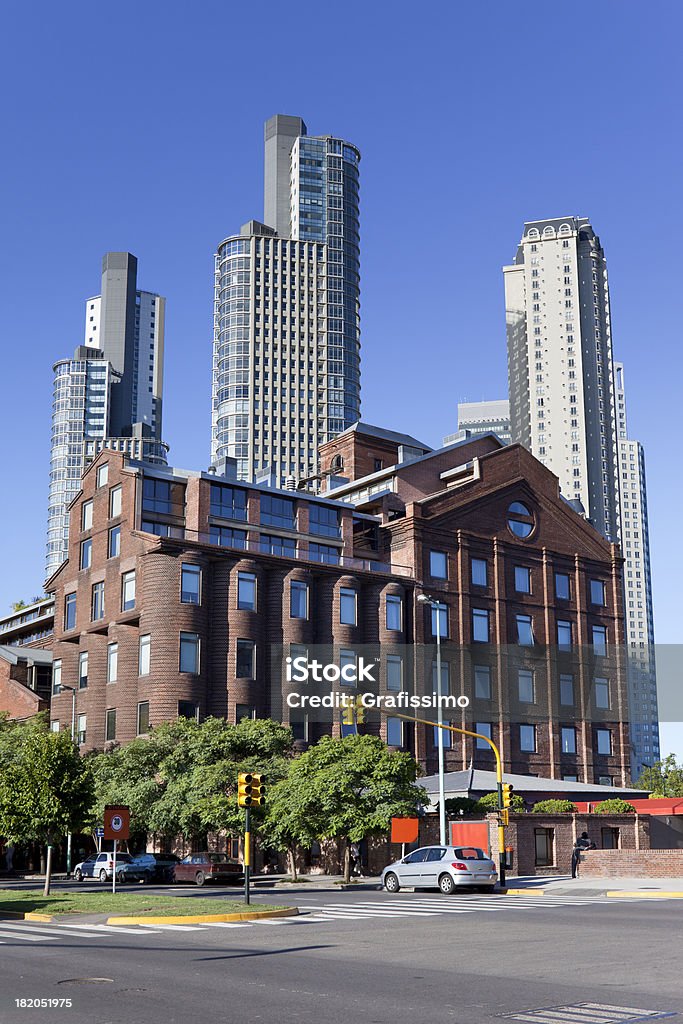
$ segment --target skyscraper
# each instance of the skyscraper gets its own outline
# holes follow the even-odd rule
[[[569,217],[527,222],[513,264],[503,268],[505,283],[510,411],[512,440],[523,444],[558,476],[564,497],[580,504],[595,527],[608,539],[620,543],[627,559],[625,597],[630,662],[640,663],[636,655],[649,641],[642,621],[652,622],[642,448],[635,442],[626,442],[625,399],[613,358],[608,277],[604,250],[588,219]],[[635,775],[654,753],[654,741],[644,751],[642,714],[647,717],[647,735],[657,734],[656,691],[653,663],[648,669],[650,694],[646,713],[641,700],[634,700],[635,690],[642,691],[642,678],[632,690],[631,707],[633,768]],[[639,466],[637,510],[640,569],[629,567],[629,550],[633,541],[632,461]],[[637,578],[627,572],[640,574],[641,610],[636,597],[628,597],[629,577],[634,591]]]
[[[60,360],[54,366],[51,450],[46,566],[47,577],[66,559],[68,547],[68,505],[80,488],[81,474],[103,446],[123,451],[135,458],[165,465],[168,448],[161,440],[165,299],[158,295],[137,290],[137,259],[129,253],[111,252],[104,256],[102,266],[102,294],[86,300],[84,344],[76,349],[73,359]]]
[[[245,480],[268,474],[276,484],[315,474],[317,446],[360,419],[359,235],[359,151],[343,139],[328,136],[310,137],[301,118],[276,114],[265,127],[264,222],[249,221],[239,233],[220,243],[216,256],[212,402],[212,462],[227,456],[237,459],[238,475]]]
[[[506,444],[511,442],[509,404],[509,400],[489,400],[480,402],[466,403],[458,403],[457,409],[458,417],[458,431],[443,438],[443,444],[448,445],[460,439],[486,433],[493,432]]]

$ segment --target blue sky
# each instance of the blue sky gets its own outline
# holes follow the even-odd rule
[[[605,247],[610,274],[615,356],[625,362],[630,433],[646,445],[657,640],[678,644],[681,559],[677,533],[682,491],[675,438],[680,419],[681,319],[679,308],[681,215],[680,51],[683,11],[673,0],[648,6],[609,0],[566,4],[432,3],[259,4],[124,2],[104,7],[85,3],[16,5],[5,15],[0,75],[5,99],[0,324],[3,364],[0,416],[0,479],[4,480],[0,542],[0,609],[41,591],[48,477],[52,362],[70,354],[83,335],[83,299],[99,290],[100,258],[106,250],[129,249],[139,258],[139,286],[167,296],[164,432],[174,464],[195,469],[209,463],[213,253],[219,240],[262,211],[262,122],[276,112],[300,114],[313,134],[334,133],[361,148],[363,418],[437,443],[456,426],[456,402],[506,395],[506,367],[502,265],[511,260],[525,220],[570,214],[589,216]]]

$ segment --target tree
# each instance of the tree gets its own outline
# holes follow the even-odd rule
[[[653,766],[645,768],[639,777],[637,787],[651,791],[651,798],[664,797],[683,797],[683,764],[679,765],[674,754],[669,754],[665,759],[656,762]]]
[[[18,600],[18,601],[11,603],[10,607],[12,612],[17,612],[28,606],[23,599]]]
[[[570,801],[565,799],[549,799],[540,801],[533,806],[532,813],[577,813],[578,809],[576,805]]]
[[[483,813],[489,813],[498,809],[498,796],[497,792],[492,792],[481,798],[477,803],[477,811]],[[525,806],[523,798],[519,795],[513,793],[512,796],[510,809],[514,812],[524,812]]]
[[[66,732],[52,733],[42,725],[17,727],[13,734],[17,742],[12,757],[0,763],[0,833],[13,842],[39,841],[47,846],[47,865],[44,895],[50,895],[53,845],[68,833],[79,830],[87,820],[94,798],[93,780],[88,763],[80,757],[77,747]]]
[[[445,800],[445,804],[446,814],[450,817],[460,817],[461,815],[468,815],[478,813],[478,801],[474,799],[466,797],[456,797]]]
[[[594,808],[594,813],[601,814],[612,814],[635,813],[635,807],[628,802],[620,798],[610,798],[598,803]]]
[[[270,843],[289,852],[293,873],[295,872],[294,851],[298,843],[310,845],[313,840],[345,839],[344,862],[344,880],[350,881],[350,844],[388,831],[392,817],[414,814],[418,805],[428,803],[428,794],[415,783],[420,768],[410,754],[390,751],[380,738],[367,734],[337,739],[326,737],[290,763],[286,778],[271,792],[265,835]]]

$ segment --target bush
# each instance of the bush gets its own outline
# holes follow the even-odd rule
[[[533,813],[575,813],[579,810],[571,801],[563,799],[548,799],[536,803],[532,809]]]
[[[496,791],[483,796],[477,803],[475,811],[483,813],[489,813],[497,810],[498,804],[498,796]],[[524,812],[525,808],[524,801],[521,796],[513,793],[510,810],[514,812]]]
[[[635,807],[628,802],[620,798],[610,798],[598,803],[594,808],[594,813],[601,814],[614,814],[635,813]]]
[[[445,800],[445,808],[448,816],[456,818],[461,817],[461,811],[463,815],[469,815],[474,813],[478,813],[478,801],[467,797],[457,797]]]

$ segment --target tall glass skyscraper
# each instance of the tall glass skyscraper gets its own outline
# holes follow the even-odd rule
[[[212,425],[212,462],[227,456],[236,458],[241,479],[269,474],[276,484],[315,474],[317,446],[354,423],[360,418],[359,227],[359,150],[344,140],[327,136],[310,137],[301,118],[276,114],[265,127],[264,222],[250,221],[239,234],[223,240],[216,253]]]
[[[102,294],[86,300],[84,344],[77,348],[73,358],[58,361],[54,366],[54,373],[46,567],[46,576],[50,576],[67,556],[68,548],[69,505],[79,490],[82,473],[103,447],[124,451],[134,458],[165,465],[168,448],[161,439],[165,299],[157,294],[137,290],[137,259],[131,253],[111,252],[104,256],[102,266]]]

